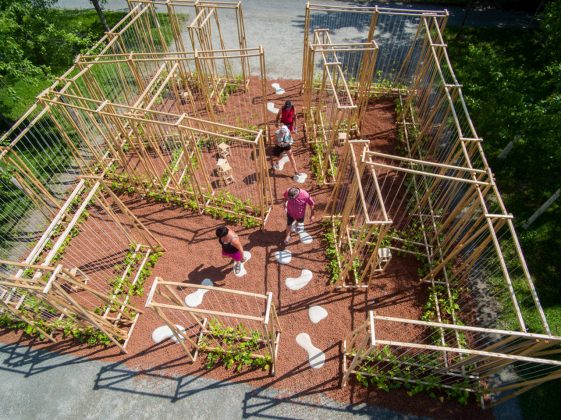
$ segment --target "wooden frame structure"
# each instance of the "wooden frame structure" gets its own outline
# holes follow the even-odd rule
[[[442,34],[447,18],[447,12],[307,5],[305,43],[321,29],[337,31],[353,19],[355,26],[365,23],[364,42],[375,41],[379,47],[370,95],[389,95],[396,99],[401,154],[380,153],[367,141],[347,141],[327,209],[338,254],[339,282],[343,288],[365,286],[383,273],[376,261],[381,258],[380,248],[390,249],[399,258],[402,253],[414,254],[421,263],[419,281],[427,284],[434,309],[429,322],[373,316],[346,339],[344,383],[366,363],[367,369],[360,371],[361,377],[378,368],[378,375],[396,383],[414,382],[423,387],[438,381],[444,390],[452,388],[487,396],[486,402],[495,404],[559,376],[559,362],[550,358],[558,352],[559,337],[553,335],[530,276],[510,215],[504,206],[467,108],[447,54]],[[389,55],[387,48],[406,36],[406,47]],[[303,77],[309,77],[311,51],[306,49]],[[394,338],[395,331],[408,331],[407,340]],[[396,371],[415,372],[419,375],[397,378]],[[524,372],[512,380],[499,372]],[[484,302],[475,315],[471,315],[474,301]],[[399,34],[405,19],[409,27],[404,35]],[[411,360],[410,353],[423,352],[417,360]],[[397,41],[388,40],[386,33],[394,34]],[[385,23],[398,22],[395,29]]]
[[[77,58],[75,65],[39,96],[38,101],[0,140],[0,171],[2,186],[0,201],[5,206],[10,233],[2,243],[0,257],[6,264],[3,271],[8,281],[1,289],[4,310],[21,319],[25,318],[35,325],[42,324],[21,311],[28,295],[52,308],[62,299],[59,294],[76,287],[76,277],[86,276],[88,287],[96,288],[98,294],[109,293],[103,308],[80,301],[68,304],[74,308],[72,318],[84,320],[103,332],[123,350],[129,336],[114,329],[126,324],[130,335],[135,321],[125,323],[126,311],[132,311],[127,297],[119,299],[121,285],[108,292],[108,274],[83,273],[80,258],[87,260],[87,253],[71,245],[58,266],[54,261],[61,256],[84,214],[100,212],[115,224],[136,265],[126,264],[120,285],[126,279],[127,288],[134,288],[144,265],[154,252],[164,249],[111,190],[130,192],[226,217],[240,217],[256,225],[265,224],[272,202],[264,147],[266,104],[258,104],[246,115],[228,113],[227,101],[238,101],[250,88],[264,96],[266,81],[263,48],[246,48],[241,3],[185,2],[167,2],[168,15],[157,12],[155,2],[131,2],[131,12],[99,41],[89,52]],[[216,146],[222,142],[229,147],[229,164],[240,178],[238,185],[222,186],[213,179]],[[195,19],[190,26],[196,51],[187,53],[183,47],[179,26],[186,18],[176,10],[184,7],[196,10]],[[235,13],[238,36],[233,44],[222,36],[217,13]],[[45,291],[41,271],[28,278],[28,273],[35,265],[53,273],[50,292]],[[57,150],[50,162],[41,161],[41,149]],[[20,238],[38,236],[31,252]],[[112,327],[99,320],[99,316],[114,323]],[[8,289],[9,282],[18,282],[18,288]],[[170,52],[170,42],[175,42],[177,52]],[[96,244],[81,244],[92,249]]]
[[[387,213],[378,178],[375,168],[371,167],[363,160],[368,148],[369,141],[359,140],[354,140],[345,142],[345,151],[340,163],[336,181],[331,193],[326,212],[331,215],[330,222],[333,235],[336,239],[335,243],[340,271],[338,280],[341,288],[368,287],[369,279],[378,271],[380,256],[380,251],[383,247],[383,241],[392,222]]]
[[[151,254],[164,249],[158,241],[126,207],[110,189],[104,187],[100,180],[77,179],[73,189],[44,230],[32,249],[8,249],[10,260],[0,259],[0,306],[13,317],[27,323],[52,341],[60,340],[62,331],[83,335],[95,330],[103,334],[124,352],[141,311],[129,304],[131,291],[139,281],[143,269]],[[130,260],[121,268],[112,291],[105,274],[90,269],[92,265],[113,263],[121,267],[126,251],[132,247]],[[74,236],[80,236],[80,231],[90,234],[107,228],[108,233],[101,235],[105,241],[90,243]],[[37,220],[34,228],[42,229],[41,221]],[[14,226],[13,234],[18,235],[19,226]],[[7,156],[14,156],[15,152],[11,149]],[[38,207],[30,211],[41,212]]]
[[[412,28],[420,28],[422,18],[433,18],[437,23],[442,32],[448,20],[449,13],[445,10],[399,9],[378,6],[364,7],[317,4],[307,2],[305,11],[304,30],[304,56],[302,70],[302,79],[305,80],[309,71],[309,51],[306,47],[314,36],[314,31],[318,29],[328,30],[335,44],[344,42],[347,36],[345,29],[355,26],[361,33],[362,37],[358,42],[367,43],[375,41],[379,50],[375,65],[372,89],[375,88],[377,93],[395,91],[398,83],[408,83],[413,76],[413,72],[406,72],[402,69],[403,63],[414,58],[410,47],[420,40],[417,32],[413,32]]]
[[[238,337],[242,342],[257,338],[260,349],[251,353],[252,358],[270,359],[270,371],[274,375],[281,333],[281,330],[271,292],[260,294],[196,284],[169,282],[157,277],[152,286],[145,307],[153,309],[171,330],[175,339],[179,342],[193,363],[197,359],[199,351],[232,351],[224,343],[233,337],[235,331],[243,331],[246,336]],[[225,327],[219,335],[210,327],[214,322]],[[189,305],[189,296],[200,295],[194,304]]]
[[[313,35],[313,40],[305,46],[307,63],[305,69],[303,84],[304,98],[305,129],[307,140],[315,145],[317,155],[320,161],[321,178],[326,181],[335,174],[334,149],[347,139],[360,134],[360,127],[368,102],[377,53],[376,41],[361,43],[340,43],[334,44],[327,29],[315,29]],[[356,61],[356,56],[360,56],[360,61]],[[321,68],[320,72],[315,71],[317,67]],[[315,61],[319,57],[319,66]]]
[[[382,377],[390,366],[410,376],[392,375],[392,381],[425,384],[437,377],[442,388],[484,394],[496,404],[551,379],[561,378],[558,360],[560,338],[553,334],[534,287],[510,215],[503,204],[447,54],[443,34],[448,12],[307,4],[306,9],[303,74],[307,114],[306,129],[321,137],[324,177],[344,122],[344,145],[327,210],[336,242],[341,287],[364,287],[384,273],[382,249],[418,256],[427,272],[419,276],[435,301],[434,320],[422,321],[373,315],[344,341],[344,384],[366,364]],[[39,101],[0,139],[0,205],[10,211],[2,215],[0,245],[0,311],[31,325],[51,340],[59,338],[51,330],[71,319],[79,328],[99,330],[123,351],[140,312],[108,286],[107,275],[86,273],[77,235],[59,262],[56,257],[86,211],[96,212],[114,224],[132,255],[120,278],[133,276],[133,287],[145,263],[162,246],[116,196],[111,187],[184,205],[198,211],[223,211],[265,224],[272,202],[264,146],[268,134],[266,104],[262,101],[255,106],[256,118],[227,113],[227,102],[252,90],[266,94],[264,50],[247,48],[240,3],[169,0],[130,0],[131,12],[39,97]],[[220,318],[227,328],[237,328],[241,321],[259,333],[260,350],[253,357],[269,357],[274,370],[281,332],[271,293],[259,294],[155,279],[147,303],[167,324],[192,361],[201,349],[216,351],[220,337],[213,336],[209,317]],[[379,152],[366,140],[349,140],[353,123],[358,137],[365,107],[372,94],[391,94],[396,98],[402,155]],[[241,167],[247,189],[213,185],[212,170],[216,156],[227,159],[229,168]],[[231,45],[223,36],[218,14],[226,9],[236,14],[237,36]],[[340,42],[338,30],[349,26],[366,28],[359,43]],[[195,10],[189,29],[192,52],[186,52],[180,30],[187,8]],[[463,318],[478,300],[495,310]],[[186,304],[186,294],[204,293],[200,306]],[[315,59],[321,60],[321,84],[314,86]],[[58,151],[47,163],[40,160],[45,149]],[[397,339],[394,331],[409,331],[408,339]],[[228,157],[219,153],[218,144],[228,145]],[[506,371],[518,374],[506,380],[499,373]],[[156,6],[166,6],[167,16],[157,12]],[[345,68],[346,56],[356,59]]]
[[[371,310],[367,320],[350,334],[343,342],[343,386],[347,385],[351,375],[359,374],[365,377],[388,378],[388,372],[392,371],[391,379],[412,386],[419,384],[442,391],[473,393],[482,399],[483,404],[496,405],[525,392],[545,382],[561,377],[561,361],[548,358],[561,352],[561,338],[546,335],[423,321],[375,315]],[[418,340],[396,341],[388,331],[413,329],[422,338]],[[439,342],[444,335],[447,346]],[[507,370],[509,375],[499,375]]]
[[[190,45],[193,51],[198,49],[207,51],[216,50],[241,49],[247,48],[246,36],[241,1],[233,2],[224,1],[176,0],[127,0],[129,7],[133,12],[136,8],[147,8],[149,12],[158,22],[157,27],[164,27],[173,37],[175,51],[187,51],[182,34],[181,27],[186,26],[188,30]],[[231,20],[236,20],[236,36],[225,36],[220,22],[224,15]],[[167,13],[158,15],[156,10],[165,7]]]

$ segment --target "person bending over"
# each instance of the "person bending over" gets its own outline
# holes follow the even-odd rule
[[[290,134],[288,127],[283,123],[280,128],[275,131],[275,135],[276,143],[275,147],[273,151],[273,155],[278,158],[284,153],[288,156],[289,160],[291,163],[295,172],[295,175],[299,175],[299,171],[298,171],[292,150],[293,139]],[[277,170],[281,169],[278,162],[273,165],[273,169]]]
[[[237,234],[226,226],[220,226],[215,232],[222,249],[222,256],[226,258],[231,258],[234,262],[234,274],[239,274],[241,268],[241,264],[245,262],[244,251]]]

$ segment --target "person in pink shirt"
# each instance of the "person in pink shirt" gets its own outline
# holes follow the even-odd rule
[[[310,221],[313,221],[314,217],[314,208],[315,202],[307,191],[295,187],[291,187],[284,192],[285,201],[284,205],[287,216],[287,223],[286,236],[284,241],[285,245],[289,243],[291,234],[291,228],[294,222],[303,223],[304,221],[306,210],[306,206],[311,206]]]

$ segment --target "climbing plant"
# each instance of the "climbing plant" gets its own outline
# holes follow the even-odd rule
[[[272,361],[272,357],[266,350],[264,354],[256,354],[264,349],[264,345],[261,335],[258,331],[249,329],[241,323],[234,327],[225,325],[216,319],[210,319],[208,329],[199,342],[199,349],[205,352],[206,356],[205,368],[210,369],[216,366],[222,365],[227,369],[232,369],[239,371],[245,368],[259,368],[265,370],[270,368]]]

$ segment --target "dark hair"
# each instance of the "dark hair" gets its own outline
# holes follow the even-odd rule
[[[291,187],[288,191],[288,197],[294,199],[292,198],[296,198],[300,192],[300,189],[296,187]]]
[[[217,237],[221,238],[227,235],[228,233],[228,227],[224,226],[221,226],[217,228],[215,232]]]
[[[288,101],[285,101],[285,103],[283,107],[283,109],[290,109],[292,106],[292,104],[290,100],[286,100]]]

